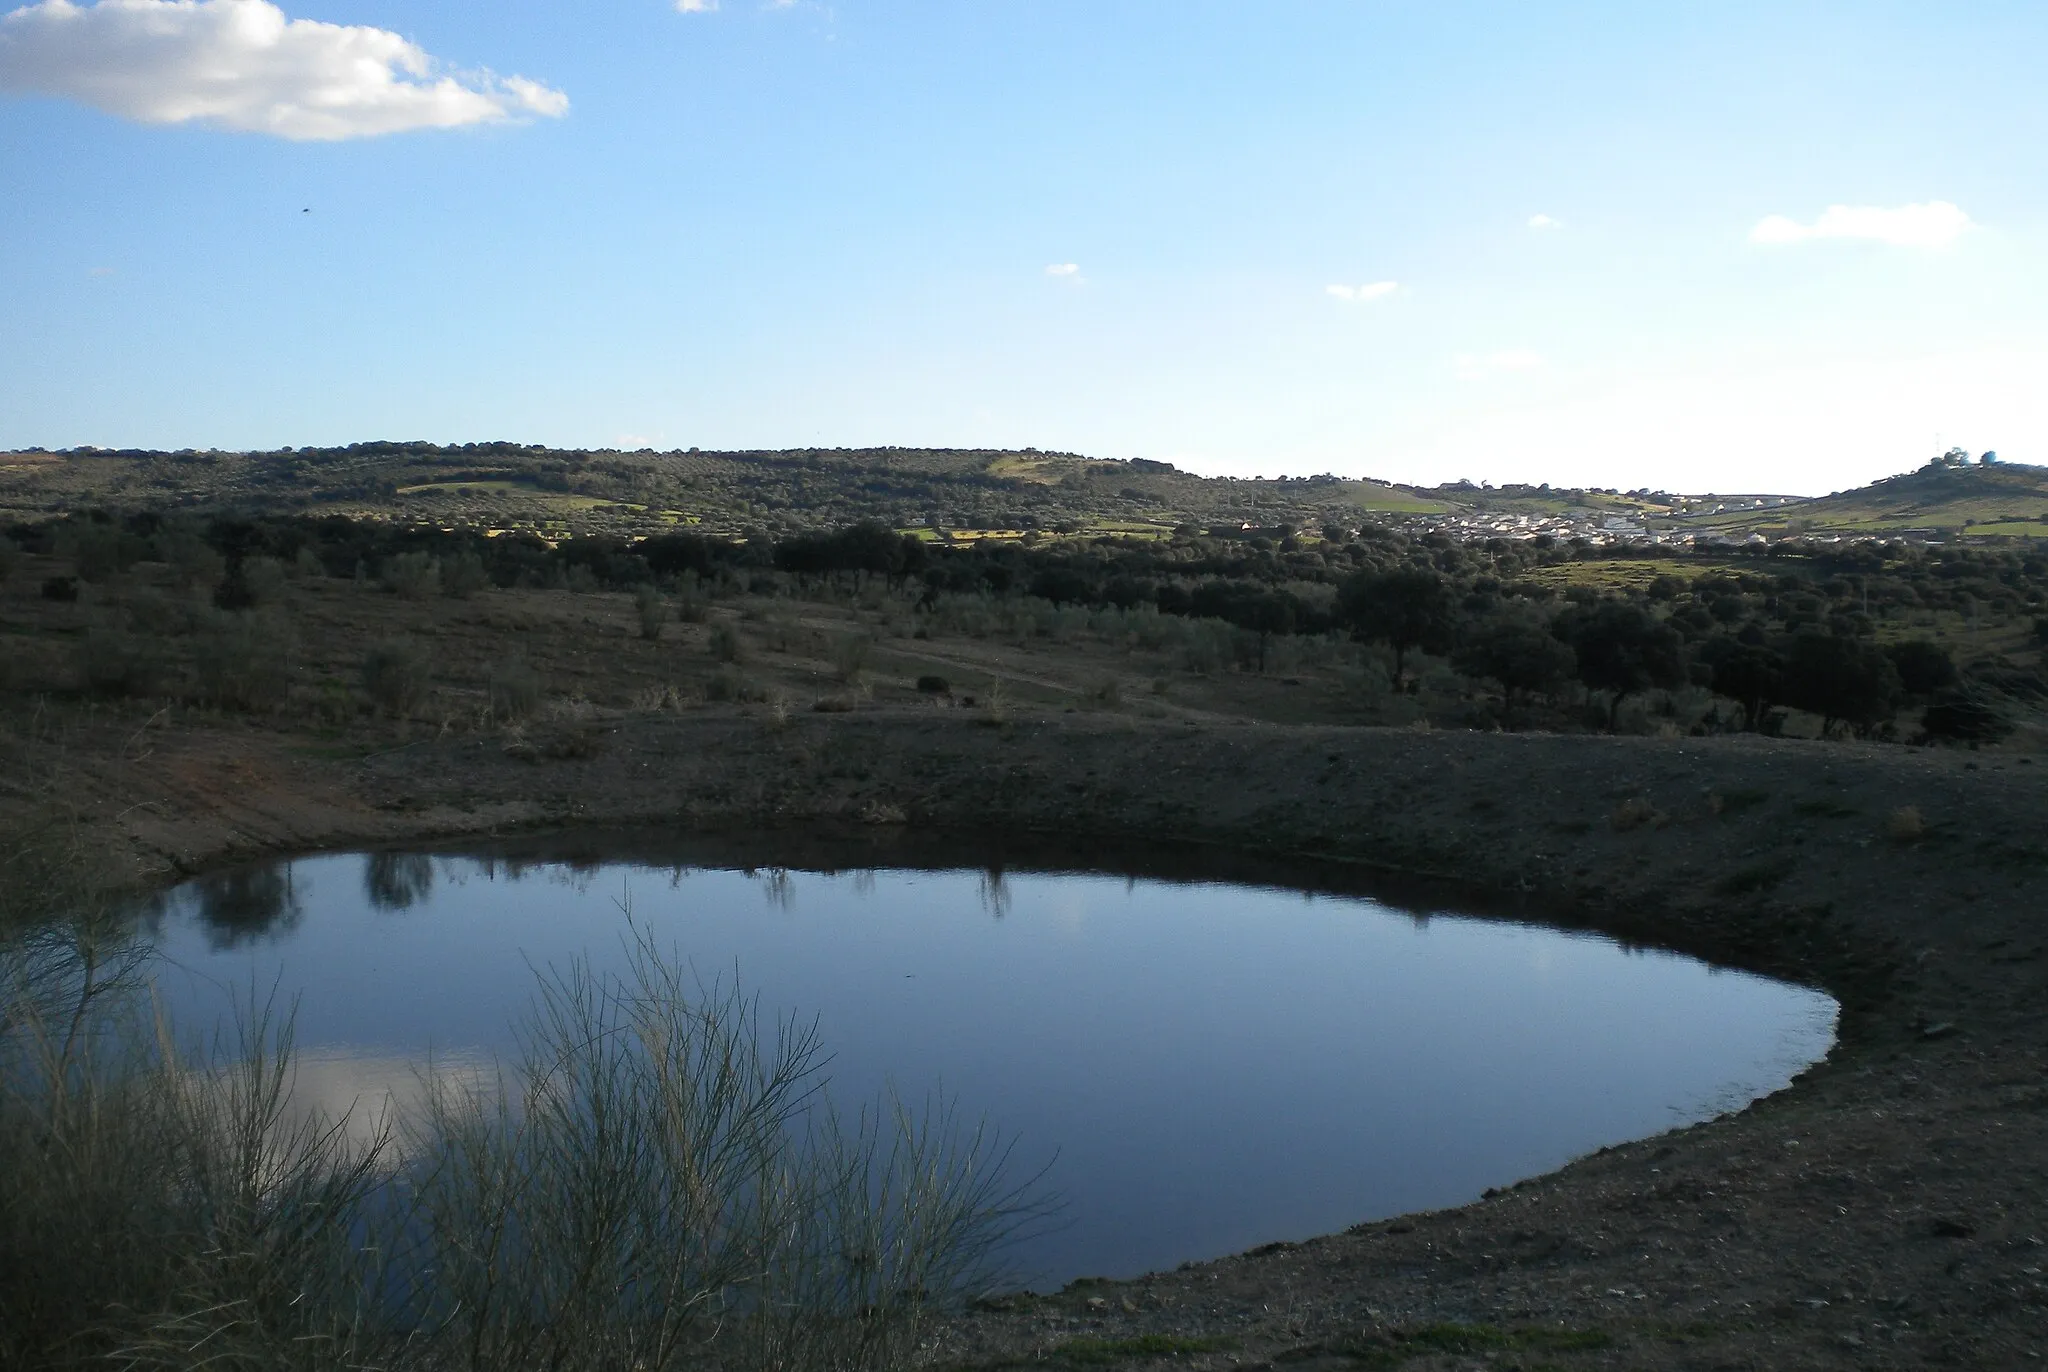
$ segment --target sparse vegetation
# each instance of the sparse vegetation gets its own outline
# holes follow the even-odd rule
[[[374,705],[388,716],[403,718],[411,714],[424,697],[431,681],[431,660],[424,646],[410,639],[387,639],[372,646],[364,657],[361,673],[364,690]]]
[[[670,607],[667,599],[653,583],[643,583],[634,592],[635,609],[641,638],[650,642],[659,640],[668,621]]]
[[[1007,1178],[1005,1148],[937,1101],[921,1113],[889,1100],[846,1116],[823,1101],[818,1031],[791,1019],[768,1023],[735,985],[702,986],[642,938],[620,977],[578,963],[544,974],[523,1054],[502,1080],[434,1076],[423,1106],[363,1133],[294,1106],[291,1017],[254,1004],[238,1032],[197,1058],[179,1050],[176,1030],[147,1020],[143,954],[116,905],[99,900],[50,923],[10,924],[0,942],[0,1362],[23,1367],[99,1366],[470,1369],[889,1368],[899,1366],[930,1316],[989,1286],[1002,1240],[1042,1204]],[[16,849],[5,876],[41,876]]]

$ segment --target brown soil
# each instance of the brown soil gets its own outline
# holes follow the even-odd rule
[[[62,734],[65,799],[138,879],[160,881],[214,863],[318,847],[611,823],[714,827],[862,825],[878,845],[947,830],[1171,841],[1437,884],[1434,899],[1508,917],[1576,924],[1823,986],[1843,1002],[1840,1047],[1794,1087],[1733,1116],[1601,1153],[1458,1210],[1425,1214],[1130,1281],[1005,1302],[943,1329],[930,1352],[945,1364],[1258,1366],[1790,1368],[2040,1365],[2048,1338],[2048,770],[2018,756],[1757,740],[1560,737],[1020,714],[998,725],[970,711],[902,706],[823,715],[741,707],[557,721],[514,743],[482,733],[423,739],[362,756],[254,724],[79,716]],[[17,782],[60,745],[45,741],[4,760]],[[28,793],[9,785],[0,798],[12,821]]]

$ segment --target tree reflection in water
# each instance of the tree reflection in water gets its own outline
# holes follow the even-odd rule
[[[388,852],[374,852],[365,855],[364,884],[367,899],[374,908],[386,911],[402,911],[422,902],[431,894],[434,883],[433,859],[425,855]]]
[[[303,914],[292,880],[292,867],[288,862],[242,868],[202,877],[192,884],[196,909],[210,946],[217,950],[237,947],[253,940],[296,928]]]

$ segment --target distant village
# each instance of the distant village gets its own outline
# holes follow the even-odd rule
[[[1538,513],[1479,510],[1413,515],[1403,521],[1408,526],[1447,534],[1460,540],[1481,541],[1491,538],[1525,540],[1546,536],[1561,541],[1579,540],[1592,545],[1638,543],[1682,547],[1760,546],[1771,541],[1762,531],[1736,532],[1701,526],[1704,522],[1803,504],[1803,497],[1782,495],[1672,496],[1663,493],[1633,492],[1628,495],[1642,506],[1636,513],[1612,513],[1583,509]],[[1828,535],[1828,541],[1840,541],[1840,535]]]

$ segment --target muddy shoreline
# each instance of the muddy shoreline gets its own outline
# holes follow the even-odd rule
[[[2048,768],[2015,756],[1735,738],[1649,739],[1158,722],[1095,714],[990,722],[959,712],[907,709],[776,719],[738,708],[582,722],[509,748],[496,737],[423,739],[359,756],[246,724],[106,725],[69,740],[67,802],[135,880],[157,882],[230,861],[330,847],[646,825],[757,833],[764,849],[807,829],[856,834],[875,853],[975,833],[1084,864],[1091,845],[1190,844],[1216,862],[1340,874],[1388,900],[1590,929],[1824,987],[1843,1004],[1838,1049],[1791,1088],[1736,1115],[1608,1151],[1457,1210],[1420,1215],[1140,1279],[1007,1303],[941,1330],[932,1359],[974,1365],[1128,1357],[1171,1348],[1181,1366],[2026,1367],[2048,1350]]]

